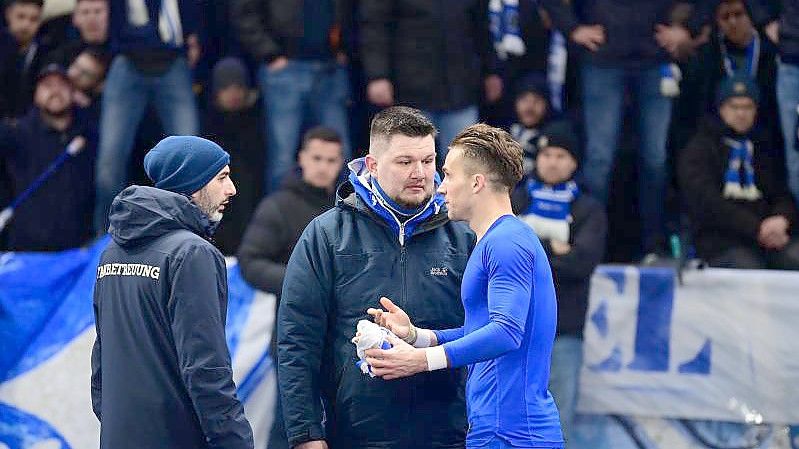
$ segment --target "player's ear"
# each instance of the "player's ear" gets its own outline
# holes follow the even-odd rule
[[[485,187],[486,181],[486,177],[482,174],[479,173],[472,176],[472,187],[473,193],[477,193],[481,191]]]

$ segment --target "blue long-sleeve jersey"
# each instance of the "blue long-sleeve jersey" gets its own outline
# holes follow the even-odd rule
[[[542,448],[560,448],[563,444],[557,408],[547,388],[548,384],[551,352],[556,330],[557,306],[552,276],[544,249],[531,228],[513,216],[507,214],[493,224],[475,248],[465,269],[461,292],[465,313],[465,322],[462,328],[434,332],[438,341],[443,347],[452,367],[470,366],[467,384],[467,404],[470,429],[467,439],[467,447],[481,446],[498,437],[515,446]]]

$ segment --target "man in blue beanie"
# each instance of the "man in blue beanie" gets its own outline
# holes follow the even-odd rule
[[[227,284],[225,264],[222,254],[208,241],[221,218],[226,205],[236,190],[230,177],[229,154],[215,143],[198,137],[172,136],[160,141],[145,157],[144,168],[156,187],[130,186],[113,200],[109,217],[112,240],[102,255],[98,268],[94,296],[94,308],[97,336],[92,353],[92,372],[91,385],[93,409],[101,424],[100,448],[199,448],[252,449],[252,432],[236,393],[224,329],[227,304]]]

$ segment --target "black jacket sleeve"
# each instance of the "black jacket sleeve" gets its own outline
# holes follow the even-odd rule
[[[365,72],[368,80],[372,80],[384,78],[391,79],[391,68],[390,61],[392,32],[395,0],[360,0],[358,16],[360,21],[360,41],[362,57]]]
[[[91,368],[92,372],[91,377],[91,390],[92,408],[94,413],[98,420],[102,421],[101,414],[101,394],[102,390],[101,375],[101,347],[100,334],[99,317],[97,313],[97,307],[95,303],[94,307],[96,338],[93,346],[91,356]]]
[[[556,271],[560,280],[585,280],[590,276],[603,257],[606,244],[607,228],[607,217],[604,209],[601,204],[590,198],[584,197],[575,201],[575,206],[579,206],[581,210],[574,210],[573,214],[578,221],[573,228],[575,232],[570,252],[563,255],[551,255],[550,263],[554,271]]]
[[[288,440],[292,447],[307,441],[325,439],[325,433],[322,425],[323,413],[320,400],[321,362],[326,340],[331,303],[333,275],[333,257],[323,231],[315,219],[305,230],[293,252],[288,264],[278,315],[278,382]]]
[[[775,164],[775,157],[771,154],[761,154],[757,156],[757,163],[760,167],[760,172],[765,174],[765,176],[760,176],[759,184],[761,184],[764,196],[769,205],[769,215],[781,215],[787,219],[795,236],[796,232],[797,210],[792,194],[789,189],[784,167],[779,164]],[[759,142],[761,149],[775,147],[765,135]]]
[[[232,0],[231,7],[231,18],[238,31],[238,37],[242,44],[251,54],[257,62],[270,60],[281,55],[282,49],[274,37],[269,32],[267,25],[268,21],[264,14],[262,6],[264,2],[261,0]]]
[[[224,262],[218,263],[217,256],[212,248],[195,246],[188,249],[172,275],[171,290],[168,307],[171,326],[183,380],[210,448],[229,449],[253,449],[252,432],[242,405],[236,396],[236,389],[232,376],[231,362],[226,341],[224,328],[227,297],[219,297],[220,285],[224,288],[226,281]]]
[[[568,40],[572,33],[580,24],[575,13],[572,1],[566,0],[541,0],[540,4],[550,17],[555,28],[562,32]]]
[[[719,143],[713,138],[714,134],[706,129],[706,124],[700,130],[680,153],[677,168],[678,181],[684,201],[691,212],[695,221],[701,222],[703,227],[722,230],[736,234],[750,241],[756,239],[758,234],[761,220],[756,214],[746,209],[739,207],[723,198],[721,183],[717,176],[712,173],[716,166],[710,155]]]
[[[475,7],[471,14],[474,28],[478,34],[475,38],[475,42],[481,63],[481,75],[486,76],[499,73],[499,60],[493,46],[490,28],[490,23],[488,15],[488,0],[481,0],[476,3]]]
[[[262,291],[279,295],[281,291],[286,270],[286,265],[278,261],[280,255],[286,253],[289,243],[287,233],[287,226],[281,218],[282,213],[277,204],[271,197],[262,201],[257,210],[253,219],[248,226],[244,234],[238,253],[238,257],[243,277],[252,285]]]

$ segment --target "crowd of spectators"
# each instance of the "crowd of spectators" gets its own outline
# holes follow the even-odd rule
[[[549,123],[566,121],[582,151],[574,182],[603,205],[609,220],[605,260],[643,262],[671,255],[670,237],[678,236],[688,252],[722,267],[796,267],[794,222],[799,191],[799,152],[797,131],[799,96],[799,1],[739,0],[654,1],[466,0],[456,2],[405,0],[73,0],[5,0],[0,41],[0,149],[0,206],[8,204],[34,181],[77,135],[87,140],[84,150],[70,158],[20,205],[2,237],[3,250],[56,250],[80,246],[106,231],[108,204],[126,185],[143,180],[140,160],[156,139],[169,134],[203,135],[220,143],[233,155],[232,174],[240,192],[218,234],[219,247],[227,254],[236,254],[246,227],[263,197],[301,179],[297,158],[306,130],[319,126],[338,137],[344,162],[362,154],[368,145],[368,118],[383,107],[399,103],[421,109],[438,126],[438,157],[442,159],[454,134],[480,120],[506,128],[525,146],[527,171],[533,177],[541,132]],[[752,122],[740,129],[732,124],[743,114]],[[46,16],[47,10],[66,10],[70,15]]]
[[[506,128],[524,149],[526,176],[513,194],[514,211],[537,231],[551,260],[561,310],[552,364],[552,388],[567,432],[574,414],[589,278],[601,261],[650,263],[682,253],[724,268],[799,269],[799,233],[796,226],[799,191],[799,0],[304,0],[4,0],[0,44],[0,208],[13,203],[15,215],[0,235],[0,250],[49,251],[80,247],[106,232],[109,203],[127,184],[144,182],[141,158],[165,134],[201,135],[216,142],[231,154],[231,173],[238,192],[216,234],[216,244],[225,255],[238,255],[245,278],[257,288],[279,295],[289,255],[307,222],[334,205],[337,184],[346,179],[347,163],[367,150],[369,118],[386,106],[401,104],[421,109],[439,130],[437,146],[440,165],[455,134],[478,120]],[[286,447],[285,431],[277,424],[270,447]]]

